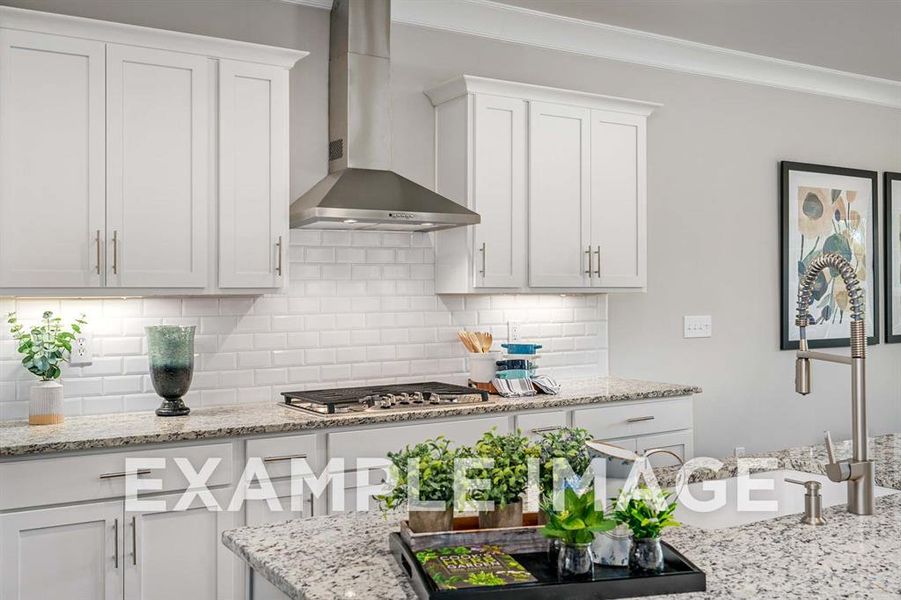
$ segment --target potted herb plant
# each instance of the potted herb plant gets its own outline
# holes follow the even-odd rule
[[[582,428],[562,428],[543,433],[537,443],[540,454],[539,485],[540,489],[540,502],[542,506],[552,506],[554,486],[554,464],[557,459],[565,459],[578,479],[589,469],[592,457],[585,443],[593,438],[589,432]],[[546,511],[542,511],[540,518],[547,522]]]
[[[473,470],[471,477],[490,481],[488,489],[474,491],[473,498],[480,501],[493,501],[494,511],[479,511],[479,527],[484,528],[517,527],[522,526],[522,495],[528,486],[528,460],[539,456],[539,448],[519,431],[504,435],[499,435],[492,430],[485,433],[472,449],[476,458],[493,460],[493,467]]]
[[[677,505],[675,501],[669,502],[672,492],[651,490],[644,485],[632,491],[627,498],[623,498],[618,502],[614,517],[617,522],[625,524],[632,532],[633,542],[629,557],[629,567],[635,572],[661,572],[664,565],[662,548],[659,540],[664,528],[681,525],[672,517]]]
[[[444,510],[426,510],[409,507],[408,518],[410,529],[415,532],[448,531],[453,529],[454,463],[457,453],[443,436],[403,448],[400,452],[387,453],[391,463],[389,479],[394,486],[389,493],[376,497],[384,510],[390,510],[407,503],[410,499],[408,494],[411,475],[410,464],[418,466],[418,500],[423,501],[435,501],[443,503]]]
[[[580,495],[570,487],[565,487],[564,492],[565,510],[556,512],[548,512],[548,524],[543,527],[541,531],[544,536],[561,542],[557,562],[558,578],[562,580],[575,580],[594,577],[594,557],[590,548],[596,533],[605,532],[614,528],[617,524],[614,520],[605,518],[604,511],[596,508],[594,489],[589,489]]]
[[[61,317],[54,316],[52,310],[43,313],[41,322],[28,329],[19,322],[15,312],[9,313],[7,319],[12,337],[18,344],[17,351],[23,355],[22,364],[29,372],[41,379],[31,388],[29,408],[29,424],[36,425],[53,424],[63,422],[63,386],[59,381],[62,364],[69,361],[73,341],[86,321],[82,313],[67,329],[63,328]]]

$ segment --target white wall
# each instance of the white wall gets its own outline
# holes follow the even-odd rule
[[[735,446],[769,449],[819,440],[821,429],[832,428],[838,437],[848,434],[850,414],[846,373],[839,366],[815,365],[814,394],[804,399],[792,393],[792,354],[779,351],[778,160],[787,159],[877,170],[901,170],[901,111],[787,91],[706,78],[406,26],[395,26],[392,33],[394,137],[394,169],[426,186],[434,183],[432,109],[421,90],[461,72],[663,102],[649,123],[649,293],[609,297],[610,372],[620,375],[699,384],[706,390],[695,403],[697,452],[724,455]],[[296,47],[312,51],[292,72],[292,195],[299,195],[325,171],[327,11],[273,2],[184,1],[174,10],[170,3],[92,0],[0,0],[8,4]],[[880,345],[870,351],[870,427],[874,432],[901,431],[901,345]],[[712,314],[715,337],[705,340],[682,340],[681,317],[686,314]]]
[[[610,373],[621,376],[692,383],[705,389],[695,403],[696,452],[714,456],[729,454],[736,445],[759,451],[820,441],[822,429],[831,428],[838,437],[850,435],[849,373],[840,366],[814,364],[814,393],[805,399],[793,393],[793,355],[779,350],[779,220],[778,164],[783,159],[884,171],[901,171],[901,111],[812,95],[673,72],[399,25],[393,29],[394,165],[402,174],[424,183],[432,182],[431,107],[420,90],[462,72],[664,103],[650,118],[648,149],[649,279],[648,294],[612,294],[609,299]],[[901,344],[872,347],[869,364],[870,422],[872,432],[901,431]],[[713,339],[682,339],[682,315],[711,314],[715,323]]]

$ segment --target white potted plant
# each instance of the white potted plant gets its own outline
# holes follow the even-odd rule
[[[67,329],[63,328],[61,318],[55,317],[52,311],[43,312],[41,323],[27,329],[19,322],[15,313],[9,313],[8,318],[11,334],[18,344],[17,351],[23,355],[22,364],[26,369],[41,379],[31,389],[29,408],[29,424],[36,425],[55,424],[63,421],[63,386],[58,380],[61,374],[61,366],[69,360],[73,342],[86,322],[84,315],[79,316]]]

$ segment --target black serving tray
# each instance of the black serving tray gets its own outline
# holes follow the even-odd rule
[[[545,552],[510,554],[536,578],[537,582],[514,584],[496,587],[473,588],[457,590],[440,590],[422,568],[412,551],[397,532],[389,535],[390,550],[406,575],[419,598],[423,600],[449,600],[468,599],[491,600],[562,600],[587,600],[610,599],[706,591],[706,574],[667,543],[663,542],[665,568],[662,573],[641,575],[634,574],[624,567],[595,566],[595,576],[593,580],[576,582],[561,582],[557,580],[556,569],[550,565]]]

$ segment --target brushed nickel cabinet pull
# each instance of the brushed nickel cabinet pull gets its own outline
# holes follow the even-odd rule
[[[135,567],[137,564],[137,544],[136,539],[137,535],[136,524],[136,517],[132,515],[132,557],[133,559],[132,563]]]
[[[134,472],[124,471],[120,472],[101,474],[98,479],[104,480],[118,478],[122,478],[127,476],[131,474],[135,474],[136,476],[147,475],[151,473],[151,469],[140,469]]]
[[[282,268],[283,260],[282,256],[283,254],[283,245],[282,236],[278,236],[278,240],[276,244],[277,250],[277,260],[276,273],[278,276],[282,276]]]
[[[112,244],[113,242],[113,252],[112,271],[113,275],[118,273],[118,233],[115,229],[113,232]]]
[[[118,517],[114,521],[114,566],[117,570],[119,567],[119,547],[118,540],[119,542],[118,533],[119,530],[118,525]]]
[[[560,430],[565,428],[562,426],[550,426],[546,427],[539,427],[531,429],[530,432],[534,434],[546,433],[548,432]]]
[[[102,232],[98,229],[96,232],[95,240],[96,256],[96,272],[99,276],[101,273],[101,241],[100,237]]]
[[[634,423],[654,420],[656,416],[643,416],[641,417],[637,417],[625,419],[627,423]]]
[[[596,273],[597,277],[601,278],[601,246],[599,245],[598,244],[596,252],[597,258],[596,269]]]
[[[587,256],[588,264],[588,268],[586,272],[590,280],[593,274],[592,269],[592,252],[590,244],[585,253]]]
[[[264,463],[270,463],[275,462],[286,461],[294,459],[303,459],[307,458],[307,454],[297,454],[293,455],[286,455],[265,457],[263,460]]]
[[[481,246],[480,251],[482,254],[482,267],[480,273],[484,278],[486,274],[486,263],[487,249],[486,242],[483,242]]]

